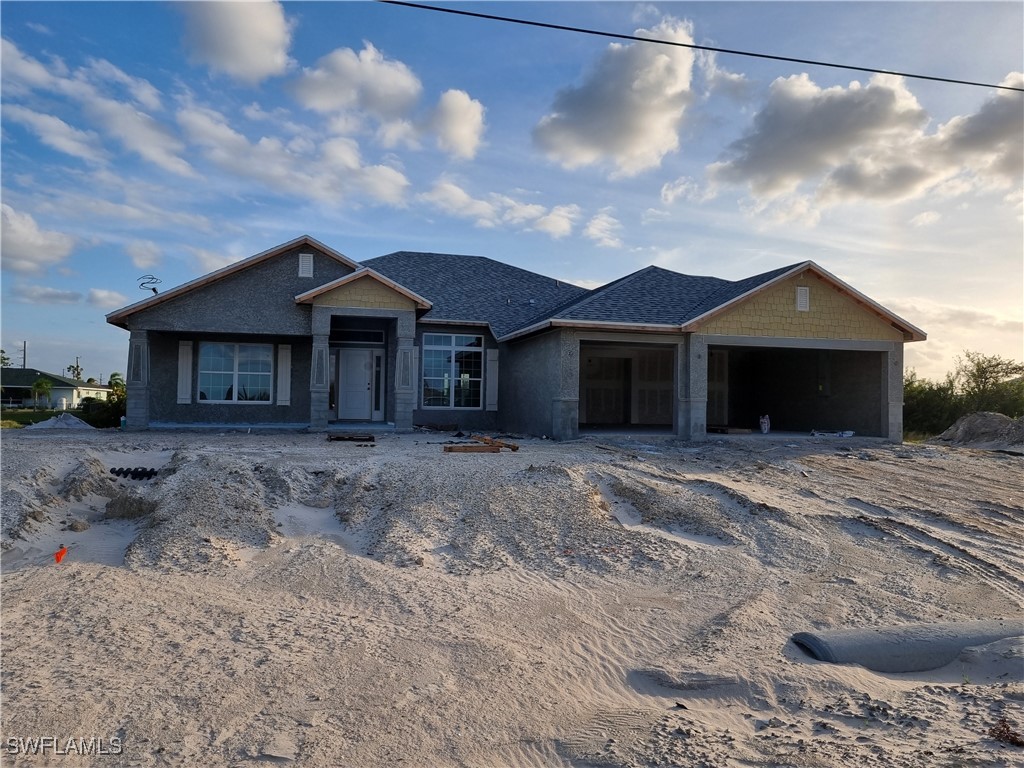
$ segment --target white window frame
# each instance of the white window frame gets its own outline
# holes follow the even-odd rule
[[[199,342],[197,374],[197,402],[201,404],[228,405],[272,405],[274,400],[275,365],[274,356],[274,345],[270,343],[243,343],[211,340]],[[201,383],[203,373],[227,373],[227,371],[203,371],[202,354],[203,347],[208,344],[221,344],[235,347],[234,360],[234,367],[231,388],[233,399],[225,400],[204,399],[201,397],[202,387]],[[257,374],[268,378],[269,398],[265,400],[237,400],[238,389],[238,382],[239,372],[238,368],[239,358],[238,351],[240,347],[262,347],[268,349],[271,371]]]
[[[442,333],[425,333],[422,338],[421,360],[422,364],[419,375],[421,408],[429,410],[447,410],[476,411],[484,409],[486,398],[484,387],[484,374],[486,363],[484,336],[475,334],[444,332]],[[444,350],[451,353],[449,364],[448,379],[450,383],[447,405],[426,405],[423,389],[425,380],[437,378],[426,376],[427,367],[426,362],[427,351]],[[474,352],[480,354],[480,376],[476,377],[463,376],[468,381],[479,381],[479,404],[475,406],[455,406],[455,355],[460,352]],[[468,337],[479,341],[479,345],[455,345],[455,337]],[[449,336],[453,341],[449,345],[430,343],[430,337]]]

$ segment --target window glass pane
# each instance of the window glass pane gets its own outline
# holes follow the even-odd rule
[[[270,387],[271,377],[266,374],[256,374],[240,373],[238,376],[238,387],[237,400],[242,401],[270,401]]]
[[[271,373],[272,350],[270,345],[238,345],[238,368],[239,372],[260,372]]]
[[[476,408],[480,406],[481,399],[481,381],[467,378],[456,380],[454,406],[465,408]]]
[[[482,337],[480,336],[458,335],[454,337],[454,346],[459,347],[482,347]]]
[[[429,350],[424,350],[424,361],[423,374],[425,378],[435,378],[450,375],[450,353],[443,350]]]
[[[449,405],[450,392],[448,379],[434,378],[425,378],[423,382],[423,404],[426,406],[440,406],[445,407]]]
[[[469,376],[475,378],[481,378],[482,374],[482,352],[457,352],[455,355],[455,367],[454,374],[456,377]]]
[[[200,372],[199,379],[200,400],[222,401],[231,399],[230,391],[232,386],[233,375],[229,373],[208,373]]]
[[[225,372],[230,372],[234,370],[234,345],[219,343],[200,342],[199,367],[200,371]]]
[[[451,346],[452,340],[451,335],[433,334],[424,334],[423,341],[424,346]]]

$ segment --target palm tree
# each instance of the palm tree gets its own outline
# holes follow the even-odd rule
[[[31,386],[31,391],[33,398],[34,407],[38,407],[38,399],[45,398],[48,405],[52,391],[52,383],[50,380],[40,377]]]
[[[108,399],[112,401],[120,401],[125,399],[126,395],[126,383],[120,373],[115,372],[110,374],[107,385],[111,387],[111,392]]]

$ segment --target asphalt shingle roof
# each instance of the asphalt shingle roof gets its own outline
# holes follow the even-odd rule
[[[737,281],[705,276],[686,275],[652,265],[591,291],[483,257],[415,252],[398,252],[361,262],[433,302],[433,308],[424,316],[431,319],[488,322],[496,338],[550,319],[609,322],[613,323],[681,325],[776,278],[798,265],[791,265]]]
[[[402,251],[360,262],[429,300],[434,306],[423,316],[428,319],[482,322],[488,323],[496,337],[500,337],[524,325],[537,316],[548,317],[551,311],[588,293],[586,289],[483,257],[474,256],[412,252]]]
[[[0,383],[6,387],[31,387],[34,382],[40,378],[49,379],[54,385],[69,387],[84,387],[93,388],[105,385],[88,384],[84,381],[69,378],[36,369],[5,367],[0,370]]]

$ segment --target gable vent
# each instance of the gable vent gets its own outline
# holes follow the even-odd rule
[[[313,277],[313,265],[314,255],[311,253],[299,253],[299,262],[298,277]]]
[[[796,310],[799,311],[805,312],[809,311],[809,287],[803,287],[801,286],[796,288]]]

